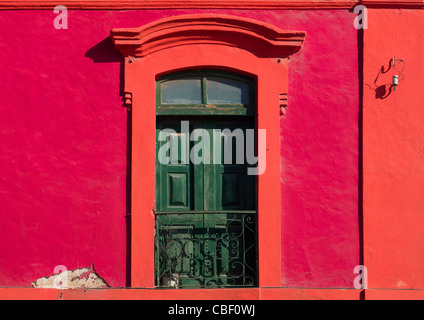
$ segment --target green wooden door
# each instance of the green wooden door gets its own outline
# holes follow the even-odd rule
[[[157,285],[162,286],[194,287],[199,286],[203,287],[237,285],[255,285],[255,266],[245,266],[247,259],[250,265],[255,265],[256,219],[255,176],[247,176],[247,164],[244,151],[240,156],[240,151],[246,148],[246,129],[253,129],[253,120],[247,118],[223,120],[222,118],[208,117],[204,118],[158,117],[157,122],[156,200],[157,259]],[[193,142],[190,136],[194,138],[196,132],[202,132],[209,138],[200,137]],[[193,151],[202,159],[201,163],[194,161]]]
[[[246,143],[245,138],[247,129],[253,129],[252,121],[243,119],[235,121],[206,118],[204,121],[195,118],[181,119],[158,119],[157,129],[156,188],[156,211],[188,211],[192,210],[211,211],[239,210],[256,210],[255,187],[256,176],[247,175],[248,164],[245,157]],[[201,137],[195,141],[189,140],[195,130],[204,130],[205,134],[209,136],[209,143],[205,143],[205,139]],[[209,155],[200,163],[194,163],[190,154],[198,151],[199,159],[203,156],[202,152],[208,151]]]
[[[251,78],[224,71],[201,69],[166,75],[158,79],[156,85],[157,144],[156,171],[156,220],[155,259],[156,285],[167,287],[198,287],[255,286],[257,282],[256,239],[256,176],[247,176],[246,147],[246,130],[254,129],[255,100],[255,81]]]

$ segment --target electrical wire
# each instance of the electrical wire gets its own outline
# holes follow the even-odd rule
[[[399,73],[399,81],[403,81],[401,80],[405,79],[405,75],[404,77],[403,72],[404,70],[406,65],[404,61],[400,59],[396,59],[395,57],[393,64],[394,69]],[[398,70],[396,66],[397,61],[398,62],[402,62],[403,63],[403,67],[402,70]]]

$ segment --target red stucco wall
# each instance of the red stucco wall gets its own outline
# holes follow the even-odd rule
[[[313,287],[351,287],[354,278],[353,269],[359,262],[358,185],[358,115],[359,101],[358,88],[359,84],[358,71],[357,31],[353,26],[353,16],[347,12],[305,12],[293,23],[289,25],[293,28],[304,28],[307,32],[307,38],[301,51],[289,63],[289,104],[286,115],[281,119],[282,215],[282,263],[283,285]],[[287,20],[291,19],[291,13],[286,13]]]
[[[0,156],[1,177],[0,182],[0,241],[3,245],[0,255],[0,286],[28,286],[39,277],[52,275],[55,265],[65,265],[69,270],[94,264],[96,270],[113,288],[128,284],[127,229],[125,214],[128,210],[128,135],[127,110],[121,107],[122,74],[119,54],[115,52],[107,38],[111,29],[118,27],[136,27],[169,15],[205,12],[200,10],[156,11],[69,11],[68,30],[56,30],[53,26],[54,12],[48,11],[1,11],[0,26],[3,32],[0,44],[0,59],[3,86],[0,90],[0,139],[3,150]],[[307,37],[302,49],[289,63],[289,104],[286,115],[281,118],[282,248],[282,285],[290,287],[353,287],[353,269],[359,262],[358,187],[358,59],[357,32],[353,27],[354,15],[346,11],[220,11],[216,12],[243,16],[270,23],[282,29],[307,31]]]
[[[369,10],[368,19],[368,29],[364,33],[364,183],[364,262],[368,269],[368,287],[373,288],[424,289],[424,242],[423,223],[424,199],[423,195],[424,185],[423,175],[424,171],[423,151],[424,131],[424,98],[422,94],[422,76],[424,72],[424,39],[420,32],[424,27],[424,12],[420,10]],[[394,56],[405,61],[404,80],[400,81],[395,91],[389,89],[394,74],[398,74],[392,66],[389,70],[389,62]],[[396,67],[401,71],[404,65],[399,62]],[[378,73],[383,66],[385,73]],[[397,294],[392,291],[392,297]]]

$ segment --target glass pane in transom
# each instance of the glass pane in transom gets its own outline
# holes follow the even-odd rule
[[[248,84],[237,80],[220,77],[208,77],[207,81],[208,99],[208,104],[249,104],[249,95]]]
[[[202,104],[202,94],[201,77],[184,77],[186,78],[175,79],[166,81],[161,83],[161,104]]]

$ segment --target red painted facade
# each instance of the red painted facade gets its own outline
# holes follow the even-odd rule
[[[424,208],[422,192],[424,185],[423,171],[424,167],[422,148],[423,136],[422,128],[424,117],[422,108],[424,101],[421,91],[421,76],[424,71],[424,63],[422,57],[424,50],[424,39],[416,31],[424,27],[424,12],[420,10],[371,10],[369,14],[369,28],[364,34],[364,126],[363,130],[364,148],[364,262],[369,271],[369,285],[375,288],[416,289],[424,289],[423,267],[424,263],[424,237],[422,231],[424,220],[421,214]],[[403,79],[395,90],[391,90],[386,84],[398,70],[402,71],[404,66]],[[390,60],[395,57],[405,62],[390,66]],[[377,75],[383,66],[384,71]],[[392,292],[392,298],[397,293]]]
[[[72,270],[93,265],[96,271],[112,288],[124,287],[153,288],[153,226],[151,212],[154,205],[154,158],[144,156],[154,149],[154,114],[154,101],[146,98],[154,84],[154,76],[171,70],[210,64],[215,54],[217,68],[232,68],[270,79],[257,89],[270,93],[259,99],[260,119],[269,128],[268,181],[265,175],[259,203],[264,234],[277,241],[259,243],[259,271],[264,281],[255,289],[198,290],[197,298],[246,299],[316,299],[403,298],[393,289],[423,289],[423,254],[421,228],[424,222],[421,217],[422,161],[421,128],[423,98],[419,95],[420,77],[424,68],[421,57],[424,49],[422,36],[423,13],[418,2],[405,3],[396,9],[390,2],[370,4],[367,30],[359,31],[352,26],[356,15],[349,10],[355,3],[333,1],[309,9],[306,2],[295,2],[297,10],[280,10],[270,7],[244,7],[186,8],[125,11],[105,5],[99,10],[69,10],[67,30],[56,30],[52,24],[56,15],[48,6],[39,8],[29,1],[27,10],[15,10],[0,2],[0,22],[5,40],[1,42],[2,88],[0,92],[0,137],[4,151],[0,156],[0,208],[1,212],[0,237],[3,248],[0,255],[0,299],[19,298],[56,299],[57,289],[31,289],[31,282],[52,274],[56,265],[63,265]],[[306,36],[300,50],[285,61],[281,69],[273,69],[271,60],[265,62],[243,49],[232,57],[233,50],[205,46],[192,58],[186,45],[148,55],[143,68],[130,70],[109,36],[112,29],[141,27],[164,18],[197,14],[228,15],[257,22],[284,31],[304,31]],[[193,291],[104,289],[95,291],[65,290],[64,299],[193,299]],[[405,77],[394,91],[375,89],[391,81],[391,71],[383,74],[374,82],[382,66],[387,68],[394,55],[406,62]],[[354,290],[355,266],[364,264],[368,271],[368,291]],[[278,97],[279,83],[287,89],[288,105],[280,116]],[[132,110],[122,107],[125,92],[132,92]],[[424,297],[419,290],[402,297]],[[138,227],[151,230],[137,233]]]

